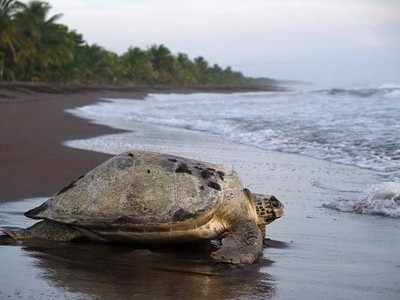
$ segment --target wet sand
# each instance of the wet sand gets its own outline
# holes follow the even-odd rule
[[[259,263],[243,268],[214,264],[207,259],[206,253],[196,245],[192,248],[155,250],[136,250],[131,247],[85,244],[41,243],[20,243],[0,246],[0,298],[37,299],[253,299],[397,299],[400,294],[400,225],[397,219],[341,213],[323,208],[321,204],[333,197],[347,197],[367,184],[377,182],[376,175],[369,171],[294,155],[263,151],[256,148],[224,142],[218,137],[182,130],[107,119],[102,120],[96,119],[97,123],[134,132],[66,142],[70,146],[107,153],[117,153],[130,148],[159,151],[222,163],[237,170],[246,186],[257,192],[274,194],[285,203],[287,215],[269,226],[268,235],[269,240]],[[21,215],[25,210],[45,200],[30,199],[22,201],[0,204],[0,225],[27,226],[31,221]]]
[[[259,270],[272,262],[266,259],[257,264],[244,269],[211,263],[197,245],[193,246],[180,246],[176,249],[163,249],[163,251],[151,251],[144,249],[135,249],[131,246],[91,244],[77,244],[38,242],[32,243],[27,242],[0,246],[0,259],[3,263],[4,268],[0,268],[0,299],[143,299],[204,299],[210,297],[214,299],[263,299],[275,293],[273,281]],[[9,222],[16,225],[28,225],[23,217],[16,219],[14,213],[41,202],[44,199],[35,199],[18,202],[9,202],[0,206],[0,223]]]
[[[30,91],[19,92],[4,90],[0,90],[1,96],[0,103],[0,202],[22,198],[50,195],[58,190],[67,182],[92,168],[108,158],[108,155],[63,147],[62,143],[65,139],[80,138],[86,138],[104,134],[116,133],[123,131],[99,125],[95,125],[66,113],[63,110],[93,103],[102,95],[115,96],[134,96],[139,99],[139,94],[132,93],[92,92],[73,94],[60,94],[38,93]]]

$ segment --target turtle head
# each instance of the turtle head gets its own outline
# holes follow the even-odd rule
[[[281,217],[284,213],[284,206],[275,196],[271,195],[267,195],[251,193],[248,189],[245,189],[245,193],[255,204],[256,209],[258,217],[259,218],[258,223],[261,224],[266,225]]]

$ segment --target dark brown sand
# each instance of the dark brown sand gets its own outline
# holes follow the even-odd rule
[[[0,102],[0,201],[4,201],[30,197],[50,195],[58,190],[64,185],[84,172],[89,170],[108,158],[110,156],[104,154],[74,149],[62,146],[62,142],[69,139],[84,138],[105,134],[115,133],[120,131],[105,126],[92,124],[69,114],[64,111],[74,107],[91,104],[101,97],[130,97],[138,98],[144,94],[129,92],[110,92],[104,91],[67,94],[60,94],[40,93],[28,91],[24,93],[16,91],[0,90],[1,97]]]

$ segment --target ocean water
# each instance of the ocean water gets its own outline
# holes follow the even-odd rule
[[[310,88],[285,92],[270,92],[219,94],[151,94],[143,101],[133,101],[125,99],[108,99],[111,101],[72,110],[72,112],[81,116],[94,119],[112,119],[173,127],[206,132],[236,143],[246,144],[270,151],[276,151],[301,155],[341,164],[349,165],[374,171],[380,177],[380,183],[369,187],[356,197],[349,199],[335,199],[323,206],[346,212],[354,212],[364,214],[375,214],[392,217],[400,217],[400,85],[392,84],[385,84],[373,87],[315,89]]]

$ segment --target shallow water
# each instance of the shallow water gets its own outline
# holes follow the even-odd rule
[[[271,248],[265,249],[263,257],[274,262],[270,265],[260,268],[259,272],[274,282],[273,298],[280,299],[353,299],[357,297],[364,299],[397,299],[399,294],[400,275],[400,255],[397,250],[400,246],[400,225],[397,219],[341,213],[323,208],[323,204],[342,199],[352,199],[368,193],[368,188],[381,183],[381,177],[373,171],[323,161],[296,155],[265,151],[261,149],[227,142],[216,136],[181,129],[151,125],[120,118],[103,118],[101,123],[132,130],[135,132],[67,143],[78,147],[113,153],[118,153],[132,148],[164,152],[215,162],[219,162],[237,169],[246,186],[257,192],[274,194],[285,203],[286,215],[281,219],[270,225],[269,237],[289,247]]]
[[[129,100],[120,100],[108,103],[80,108],[73,112],[96,118],[117,118],[154,124],[207,132],[221,136],[232,141],[256,146],[264,149],[304,155],[312,157],[371,169],[381,173],[388,180],[400,178],[400,85],[384,85],[375,87],[344,89],[301,90],[292,92],[219,94],[193,94],[189,95],[173,94],[151,94],[146,99],[133,105]]]
[[[61,243],[41,241],[23,242],[15,242],[3,237],[0,241],[0,260],[3,266],[0,270],[0,299],[137,299],[202,299],[210,297],[214,299],[263,299],[272,297],[275,293],[275,285],[270,275],[259,270],[272,263],[267,259],[262,259],[258,264],[244,268],[217,264],[208,259],[208,250],[199,245],[178,245],[170,248],[142,249],[131,246],[84,243]],[[43,202],[47,198],[36,198],[0,204],[0,227],[5,226],[27,227],[35,222],[23,217],[23,212]]]
[[[259,271],[263,265],[267,265],[268,261],[242,269],[214,264],[201,256],[196,257],[196,253],[187,249],[164,252],[152,252],[145,250],[136,250],[131,247],[112,245],[79,244],[36,242],[16,245],[0,246],[0,256],[6,267],[0,270],[0,299],[14,298],[25,299],[163,299],[202,299],[211,297],[213,299],[264,299],[273,296],[275,292],[274,282],[269,275]]]
[[[400,282],[400,255],[397,250],[400,246],[400,225],[396,219],[340,213],[322,208],[321,204],[329,199],[351,195],[363,187],[379,180],[373,172],[294,155],[268,152],[255,148],[227,143],[216,137],[175,129],[138,125],[136,132],[86,141],[92,145],[111,147],[116,153],[131,147],[172,153],[210,161],[219,161],[238,170],[246,186],[255,191],[274,194],[285,203],[286,215],[269,226],[268,238],[274,239],[270,247],[265,248],[260,262],[250,267],[239,268],[211,263],[202,252],[189,250],[183,251],[157,252],[136,251],[130,247],[84,244],[76,245],[51,243],[10,245],[0,246],[0,260],[7,263],[7,268],[0,268],[0,284],[3,295],[18,295],[23,299],[61,298],[70,299],[153,299],[157,298],[180,299],[297,299],[398,299]],[[6,203],[0,206],[2,224],[23,225],[24,220],[20,213],[42,200],[36,199],[17,203],[18,208],[12,203]],[[329,182],[329,186],[320,184]]]
[[[364,186],[349,198],[336,198],[326,203],[324,207],[344,211],[400,218],[400,85],[383,85],[377,87],[342,89],[319,89],[287,92],[220,94],[153,94],[147,97],[146,101],[135,101],[118,99],[72,110],[71,113],[105,124],[131,130],[137,130],[138,124],[157,125],[206,132],[237,143],[252,145],[262,149],[296,154],[363,168],[371,170],[380,178],[374,185]],[[97,139],[88,141],[76,141],[67,143],[68,145],[105,151],[118,152],[108,148],[107,142]],[[174,142],[179,143],[180,135],[176,133]],[[128,145],[132,143],[129,139],[119,142]],[[324,186],[325,182],[315,183]]]

